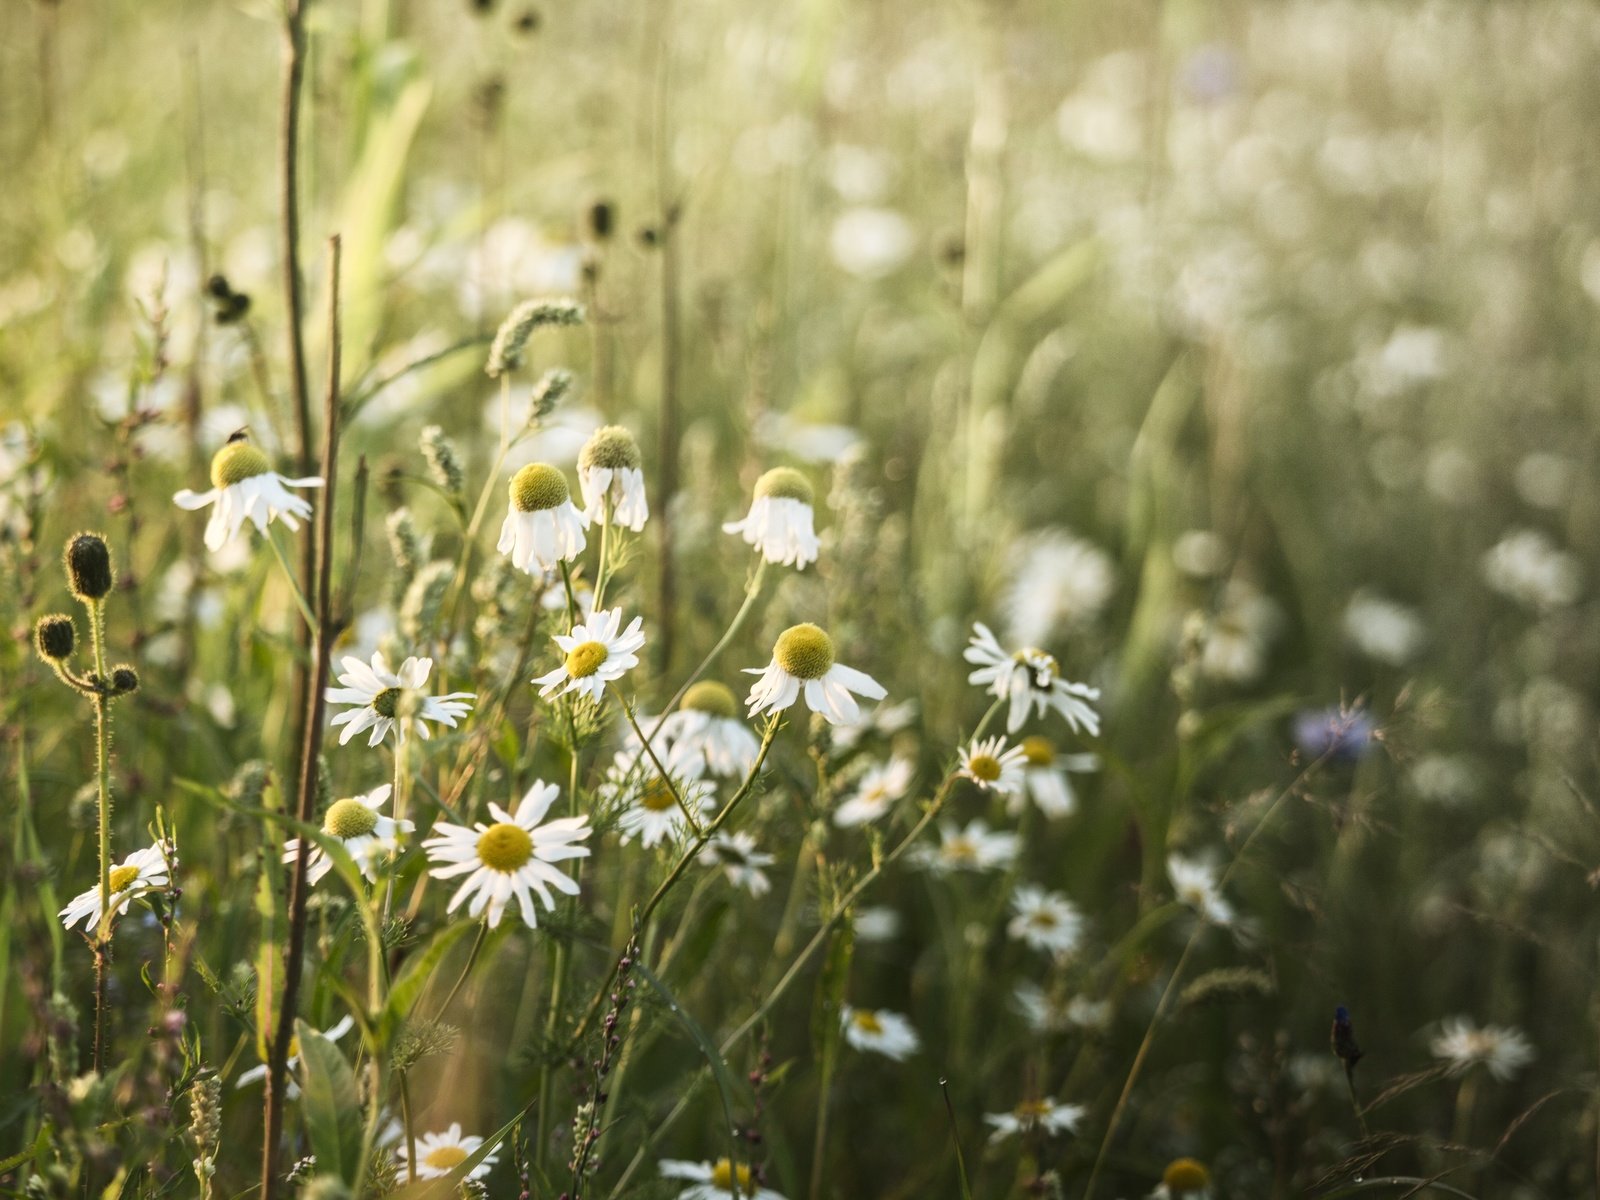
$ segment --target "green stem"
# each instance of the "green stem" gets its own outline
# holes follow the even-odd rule
[[[106,972],[108,964],[111,918],[111,829],[112,803],[109,769],[109,743],[111,734],[108,697],[103,689],[110,685],[105,661],[104,612],[103,600],[86,601],[88,612],[96,676],[100,686],[92,696],[95,716],[98,796],[97,794],[100,920],[97,927],[94,945],[96,984],[93,1066],[96,1073],[103,1071],[105,1046]]]
[[[438,1007],[437,1014],[441,1019],[468,978],[477,960],[486,939],[488,927],[486,922],[480,922],[478,931],[466,962],[442,1004]]]
[[[282,549],[269,526],[264,535],[282,569],[298,608],[309,630],[315,635],[317,627],[316,619],[300,585],[294,569],[290,566]]]
[[[701,827],[695,815],[686,804],[667,770],[658,757],[650,740],[640,727],[632,710],[613,683],[610,689],[616,697],[632,730],[641,741],[645,752],[654,766],[662,782],[674,799],[694,834],[698,836],[702,833]]]

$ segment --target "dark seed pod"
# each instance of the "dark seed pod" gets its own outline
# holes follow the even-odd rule
[[[53,614],[40,618],[35,627],[35,644],[40,656],[49,662],[58,662],[69,658],[73,653],[75,642],[75,628],[71,618],[64,614]]]
[[[95,533],[80,533],[69,541],[65,554],[65,565],[70,589],[77,598],[84,601],[99,601],[111,592],[114,582],[114,573],[109,550],[103,538]]]

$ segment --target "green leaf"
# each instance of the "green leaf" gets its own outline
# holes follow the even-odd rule
[[[301,1019],[296,1024],[302,1082],[301,1108],[320,1171],[338,1174],[349,1186],[355,1187],[360,1170],[363,1139],[362,1112],[353,1071],[336,1045]]]

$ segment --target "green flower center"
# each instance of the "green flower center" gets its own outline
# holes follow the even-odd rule
[[[828,634],[815,624],[804,623],[789,628],[780,635],[774,647],[774,658],[783,671],[796,678],[809,681],[823,677],[833,666],[835,655],[834,643]]]
[[[701,681],[689,687],[679,707],[684,710],[704,712],[718,717],[731,718],[737,714],[737,700],[731,689],[716,681]]]
[[[378,823],[378,813],[352,797],[336,801],[325,814],[324,832],[342,840],[358,837],[372,833]]]
[[[630,431],[622,426],[608,425],[597,430],[584,445],[579,456],[579,468],[637,469],[641,466],[642,457],[638,442]]]
[[[856,1010],[852,1015],[852,1022],[855,1027],[862,1032],[875,1035],[883,1033],[883,1026],[875,1012],[864,1010]]]
[[[1024,738],[1021,745],[1027,764],[1034,767],[1045,767],[1053,765],[1056,756],[1054,747],[1050,740],[1042,736],[1035,735]]]
[[[570,492],[564,475],[555,467],[541,463],[534,463],[520,469],[513,477],[508,488],[513,507],[522,512],[532,512],[553,509],[570,499]]]
[[[989,754],[976,754],[969,759],[968,770],[975,779],[988,783],[997,781],[1001,777],[1002,769],[999,759]]]
[[[372,699],[371,706],[380,716],[390,719],[395,719],[398,715],[403,689],[396,687],[390,687],[382,690]]]
[[[445,1145],[433,1149],[423,1157],[422,1163],[431,1168],[442,1170],[450,1170],[462,1163],[468,1156],[468,1150],[456,1145]]]
[[[123,865],[111,869],[109,873],[109,883],[110,891],[114,893],[122,891],[130,887],[139,875],[139,867],[132,865]]]
[[[734,1193],[734,1180],[737,1178],[738,1189],[752,1196],[755,1190],[752,1179],[750,1167],[745,1164],[739,1164],[735,1169],[728,1158],[720,1158],[714,1165],[712,1171],[712,1185],[716,1190]]]
[[[814,503],[814,490],[808,479],[795,468],[779,467],[768,471],[759,478],[754,489],[755,497],[789,498],[810,505]]]
[[[597,641],[589,641],[580,644],[568,653],[565,662],[567,672],[573,678],[585,678],[593,676],[606,661],[610,653],[605,644]]]
[[[642,793],[639,801],[642,807],[652,812],[663,812],[676,808],[677,802],[671,789],[665,781],[657,776],[647,785]]]
[[[478,857],[483,864],[493,870],[510,873],[522,867],[532,856],[532,839],[527,831],[515,824],[502,822],[492,825],[480,835],[477,845]]]
[[[213,486],[219,489],[225,488],[270,471],[270,464],[265,454],[251,443],[240,441],[227,444],[214,455],[210,469],[210,476]]]

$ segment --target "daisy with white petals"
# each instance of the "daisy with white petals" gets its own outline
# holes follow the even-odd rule
[[[371,729],[368,746],[377,746],[393,729],[402,742],[411,730],[425,740],[431,736],[427,721],[454,727],[470,710],[475,693],[451,693],[437,698],[422,693],[431,672],[432,658],[407,657],[396,672],[390,672],[382,652],[374,652],[369,665],[352,656],[342,659],[341,688],[328,688],[324,698],[330,703],[354,706],[332,717],[331,725],[346,725],[339,742],[343,746],[362,731]]]
[[[1022,746],[1006,747],[1006,737],[998,736],[974,743],[960,749],[961,766],[958,773],[974,783],[983,790],[1010,797],[1019,795],[1023,791],[1025,756]]]
[[[114,915],[124,915],[133,900],[150,892],[166,888],[170,882],[167,856],[160,844],[133,852],[109,872],[109,908]],[[98,885],[73,898],[59,914],[65,928],[69,930],[81,923],[86,932],[98,926],[103,915]]]
[[[1083,928],[1083,918],[1067,898],[1061,894],[1028,884],[1020,884],[1010,900],[1014,916],[1007,926],[1008,935],[1032,948],[1056,955],[1069,955],[1080,945]]]
[[[779,467],[765,472],[757,481],[750,510],[744,520],[723,524],[724,532],[740,535],[747,543],[758,548],[766,562],[803,568],[818,557],[820,543],[814,532],[814,490],[803,474],[793,468]]]
[[[905,1016],[885,1010],[858,1009],[843,1004],[840,1010],[845,1039],[853,1048],[882,1054],[897,1061],[903,1061],[918,1050],[921,1041]]]
[[[559,469],[544,463],[534,463],[523,467],[514,475],[509,485],[509,507],[497,545],[498,552],[510,555],[513,566],[532,575],[540,575],[555,570],[561,562],[573,560],[586,548],[585,531],[591,519],[572,504],[567,480]]]
[[[452,1123],[446,1131],[424,1134],[416,1138],[416,1176],[423,1179],[442,1178],[449,1175],[483,1145],[484,1138],[473,1135],[463,1135],[460,1123]],[[498,1153],[492,1150],[466,1175],[465,1179],[480,1179],[487,1175],[498,1160]],[[402,1174],[409,1157],[407,1146],[401,1144],[395,1149],[402,1165]]]
[[[1167,860],[1168,873],[1178,900],[1196,910],[1203,918],[1217,925],[1228,926],[1235,916],[1233,908],[1221,894],[1217,872],[1212,866],[1199,860],[1173,854]]]
[[[365,794],[336,800],[324,816],[323,833],[340,841],[369,881],[376,881],[376,866],[398,850],[399,835],[413,833],[414,825],[410,820],[397,820],[380,814],[378,810],[388,801],[393,787],[385,784]],[[308,881],[315,886],[332,868],[332,861],[320,846],[313,846],[308,861]],[[282,862],[287,865],[297,861],[301,842],[297,837],[285,842]]]
[[[677,710],[662,719],[660,733],[661,738],[698,756],[711,774],[729,778],[743,778],[752,769],[759,754],[760,742],[738,713],[738,702],[733,692],[720,682],[700,681],[688,688]]]
[[[859,826],[878,820],[909,790],[915,775],[915,765],[909,758],[895,757],[887,764],[875,764],[866,771],[850,796],[834,810],[834,824],[844,828]]]
[[[1099,735],[1099,718],[1090,703],[1099,699],[1099,689],[1061,679],[1056,659],[1041,650],[1029,647],[1010,654],[1004,650],[988,627],[975,622],[973,636],[963,656],[977,667],[969,675],[969,683],[984,685],[987,692],[1010,703],[1006,730],[1016,733],[1035,710],[1041,714],[1053,709],[1060,713],[1074,731],[1086,730],[1090,735]]]
[[[713,1162],[692,1162],[681,1160],[661,1160],[660,1170],[663,1177],[691,1181],[691,1185],[678,1192],[678,1200],[728,1200],[732,1197],[743,1197],[747,1200],[786,1200],[781,1194],[757,1184],[750,1165],[744,1163],[734,1164],[724,1157]]]
[[[591,855],[590,849],[575,844],[591,835],[587,816],[570,817],[539,824],[560,792],[557,786],[536,780],[512,815],[493,802],[488,806],[495,823],[468,828],[442,821],[435,823],[435,835],[423,843],[433,867],[431,876],[444,879],[468,875],[447,905],[447,914],[469,900],[468,914],[475,919],[486,912],[489,928],[497,926],[506,907],[514,898],[526,926],[538,927],[531,893],[537,892],[549,912],[556,906],[550,887],[569,895],[577,895],[580,886],[552,863]]]
[[[1082,1106],[1056,1103],[1051,1097],[1037,1100],[1024,1100],[1011,1113],[985,1114],[984,1120],[995,1129],[990,1139],[991,1144],[1000,1142],[1013,1135],[1023,1135],[1038,1131],[1051,1136],[1074,1131],[1087,1111]]]
[[[573,692],[587,697],[596,704],[601,702],[607,684],[616,680],[638,664],[637,652],[646,642],[641,630],[642,618],[635,617],[625,631],[621,629],[622,611],[620,607],[605,612],[591,615],[586,622],[575,625],[569,634],[554,635],[553,640],[566,656],[562,666],[532,681],[543,696]]]
[[[1023,769],[1024,789],[1011,795],[1008,802],[1008,811],[1014,816],[1020,814],[1029,798],[1049,818],[1060,818],[1070,815],[1076,809],[1076,797],[1070,778],[1070,774],[1094,772],[1099,768],[1099,757],[1093,753],[1059,754],[1055,746],[1048,738],[1035,735],[1023,738],[1020,746],[1025,758]]]
[[[982,819],[974,819],[963,829],[948,821],[940,823],[941,844],[937,847],[918,846],[914,852],[916,862],[939,873],[1001,869],[1011,866],[1019,851],[1019,839],[1016,834],[1004,831],[991,831]]]
[[[248,519],[263,536],[270,521],[281,519],[291,530],[298,530],[298,520],[311,517],[310,502],[286,489],[322,487],[325,482],[319,477],[290,479],[271,471],[268,457],[241,432],[213,456],[210,471],[212,489],[201,494],[185,488],[172,497],[179,507],[193,511],[215,504],[205,531],[205,545],[209,551],[218,551],[238,533]]]
[[[1460,1074],[1479,1064],[1483,1065],[1495,1079],[1503,1082],[1510,1079],[1535,1058],[1534,1048],[1521,1031],[1512,1027],[1488,1026],[1478,1027],[1466,1018],[1458,1017],[1445,1022],[1431,1044],[1433,1054],[1444,1061],[1449,1074]]]
[[[676,842],[688,829],[686,807],[698,820],[714,803],[714,784],[702,779],[703,762],[690,748],[680,743],[667,744],[664,751],[654,742],[664,775],[656,766],[655,760],[637,748],[619,750],[598,794],[606,811],[625,804],[617,823],[623,844],[637,837],[647,850],[661,842]]]
[[[624,427],[611,425],[599,428],[583,446],[578,459],[578,477],[588,520],[603,525],[612,522],[637,532],[641,531],[648,517],[648,506],[642,471],[642,457],[638,443],[633,434]]]
[[[774,862],[773,854],[757,851],[755,839],[751,834],[743,831],[731,834],[718,833],[707,842],[697,859],[700,865],[712,868],[721,867],[729,883],[735,887],[745,889],[753,897],[760,897],[770,891],[771,885],[763,869]]]
[[[887,694],[881,685],[864,673],[836,663],[834,642],[824,630],[808,622],[786,629],[775,642],[771,663],[765,668],[746,669],[745,673],[759,675],[746,700],[751,717],[763,711],[779,712],[790,708],[804,691],[806,706],[833,724],[854,724],[861,713],[853,694],[880,700]]]

